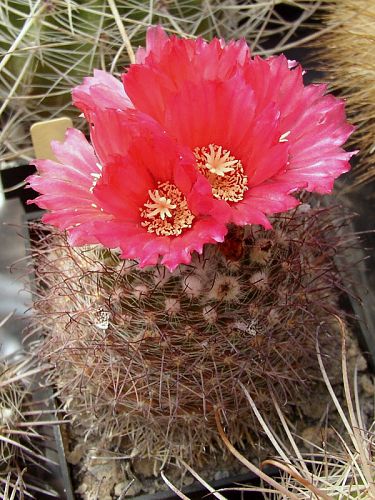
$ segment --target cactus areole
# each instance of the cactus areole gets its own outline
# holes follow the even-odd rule
[[[162,264],[172,271],[180,264],[190,264],[194,252],[202,253],[204,245],[224,242],[229,224],[240,226],[258,224],[269,230],[271,226],[268,216],[295,208],[300,202],[292,194],[302,190],[329,194],[336,178],[350,169],[349,160],[353,153],[341,149],[354,128],[345,121],[344,102],[326,93],[326,85],[304,85],[302,67],[282,55],[265,59],[252,56],[245,40],[225,42],[216,38],[209,42],[168,36],[161,27],[150,27],[145,47],[138,50],[135,63],[130,65],[120,80],[105,71],[97,70],[73,91],[73,102],[84,114],[90,126],[91,145],[80,131],[69,128],[64,142],[52,144],[57,161],[38,159],[33,162],[39,171],[28,179],[30,185],[41,194],[34,202],[49,211],[42,220],[68,232],[70,245],[99,244],[107,248],[120,250],[121,259],[135,259],[141,267]]]

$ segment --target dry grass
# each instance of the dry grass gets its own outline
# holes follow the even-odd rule
[[[278,468],[283,476],[276,481],[263,475],[261,470],[256,471],[264,481],[263,488],[240,488],[244,491],[262,491],[266,499],[273,500],[288,498],[298,500],[314,498],[325,500],[335,499],[340,500],[367,500],[375,497],[375,487],[374,482],[375,466],[374,417],[367,426],[363,419],[359,395],[357,372],[354,368],[354,380],[351,384],[348,372],[346,341],[347,333],[342,319],[336,318],[342,334],[342,345],[341,360],[344,397],[342,401],[335,392],[327,374],[327,363],[323,360],[320,347],[317,342],[317,357],[321,373],[331,398],[332,405],[338,413],[343,431],[336,430],[321,446],[314,444],[312,453],[307,454],[300,451],[293,430],[277,404],[275,408],[279,416],[285,434],[281,440],[281,433],[276,434],[272,427],[263,422],[263,429],[279,454],[277,458],[270,459],[263,462],[262,466],[271,465]],[[255,467],[251,464],[246,464],[246,460],[228,441],[222,430],[220,420],[218,420],[218,427],[228,447],[251,471]],[[251,402],[247,389],[243,388],[248,400]]]

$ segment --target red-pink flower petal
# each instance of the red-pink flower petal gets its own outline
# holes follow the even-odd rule
[[[127,109],[123,111],[119,110],[104,109],[96,109],[91,115],[90,121],[91,139],[97,155],[102,165],[103,164],[110,162],[114,156],[123,156],[127,153],[130,144],[134,144],[134,139],[138,137],[142,139],[145,143],[154,144],[155,140],[162,141],[163,131],[162,127],[154,120],[149,116],[136,110]]]
[[[30,203],[35,203],[41,208],[47,209],[52,212],[43,215],[43,221],[54,225],[61,229],[67,229],[74,234],[84,231],[84,226],[94,218],[107,220],[110,216],[101,211],[96,204],[96,200],[90,189],[93,185],[94,181],[100,174],[94,150],[81,132],[75,129],[67,129],[64,143],[53,142],[53,150],[59,162],[48,160],[37,160],[32,162],[38,169],[38,175],[31,176],[27,179],[30,186],[42,194]],[[85,243],[92,243],[97,242],[96,238],[92,235]]]
[[[93,172],[99,172],[99,169],[97,165],[97,158],[93,149],[86,139],[83,133],[76,129],[71,128],[66,131],[64,142],[52,141],[51,144],[52,149],[57,161],[61,163],[61,165],[57,171],[45,171],[46,175],[51,175],[54,177],[61,175],[73,180],[73,175],[75,174],[79,175],[87,180]]]
[[[114,220],[103,225],[96,223],[94,233],[103,244],[112,248],[120,247],[123,258],[137,258],[142,266],[156,264],[162,255],[162,262],[171,270],[181,263],[189,262],[193,251],[201,252],[204,243],[222,241],[227,231],[226,224],[229,213],[225,203],[213,199],[209,183],[195,168],[193,155],[189,150],[180,146],[152,121],[145,122],[143,115],[139,114],[141,128],[143,136],[139,136],[137,127],[133,127],[134,136],[124,149],[123,156],[110,156],[111,162],[104,165],[101,179],[95,187],[94,192],[101,206],[106,211],[114,214]],[[195,217],[191,228],[185,230],[178,236],[158,236],[149,233],[141,224],[142,220],[140,211],[148,197],[148,192],[157,189],[159,184],[169,182],[176,186],[186,198],[189,208]],[[135,120],[135,113],[114,111],[107,118],[125,133],[129,128],[129,120]],[[99,122],[95,120],[95,143],[101,136]]]
[[[205,82],[195,85],[188,82],[181,89],[179,93],[166,103],[166,114],[163,124],[168,132],[175,137],[180,144],[187,144],[193,151],[195,147],[208,146],[211,142],[229,150],[235,157],[241,161],[249,178],[249,185],[256,185],[279,173],[286,171],[288,156],[288,143],[279,143],[280,135],[279,112],[273,102],[256,115],[255,110],[256,103],[252,91],[239,75],[225,82]]]
[[[186,40],[175,37],[167,37],[161,28],[153,28],[149,33],[146,51],[136,64],[131,66],[123,78],[125,88],[137,108],[155,119],[182,144],[186,144],[192,149],[214,143],[228,150],[241,161],[248,177],[249,188],[242,202],[232,203],[233,212],[240,211],[242,216],[234,214],[232,220],[246,221],[241,203],[249,207],[248,199],[254,186],[270,186],[270,180],[274,180],[272,190],[285,185],[323,193],[331,191],[335,179],[350,168],[348,161],[351,155],[343,150],[342,146],[354,128],[346,123],[342,102],[332,96],[325,96],[326,85],[304,85],[302,68],[294,61],[288,61],[284,56],[272,57],[266,60],[256,57],[251,60],[248,48],[244,42],[226,44],[216,39],[209,43],[200,40]],[[264,213],[270,213],[276,202],[266,197],[260,204]],[[293,205],[292,197],[283,191],[279,195],[286,198],[282,204],[286,207]],[[253,209],[249,215],[248,224],[253,218]]]
[[[289,61],[283,55],[265,60],[257,57],[245,69],[245,78],[255,92],[258,108],[262,108],[270,102],[274,102],[280,112],[280,128],[282,135],[286,135],[290,154],[288,168],[279,178],[288,182],[305,182],[307,190],[328,193],[332,190],[333,184],[336,178],[350,169],[349,160],[352,154],[346,153],[341,147],[355,128],[346,122],[343,101],[331,95],[324,95],[326,91],[326,85],[312,85],[304,86],[303,79],[303,72],[300,66],[294,66],[291,70]]]
[[[268,230],[271,226],[265,214],[274,214],[287,211],[298,206],[300,202],[296,198],[290,195],[296,190],[295,184],[277,181],[269,181],[249,189],[244,202],[236,206],[232,216],[233,222],[239,225],[250,224],[261,224]]]
[[[44,216],[44,220],[62,229],[67,229],[70,243],[75,246],[90,243],[101,243],[110,248],[120,248],[123,258],[137,259],[142,266],[155,264],[161,260],[171,270],[181,263],[189,263],[193,251],[201,252],[204,244],[222,241],[227,231],[228,210],[225,203],[212,199],[210,183],[195,169],[195,159],[189,148],[180,145],[172,138],[152,119],[135,110],[103,110],[99,108],[91,112],[93,142],[96,147],[103,165],[99,165],[96,155],[82,134],[75,130],[68,130],[64,144],[53,144],[60,163],[40,159],[35,162],[39,169],[39,175],[31,176],[28,183],[42,194],[36,201],[38,205],[53,211]],[[150,221],[142,215],[150,198],[150,193],[157,193],[165,183],[173,186],[186,200],[188,212],[186,224],[174,234],[157,232],[144,223]],[[170,209],[179,209],[177,205]]]
[[[150,27],[147,31],[146,40],[146,48],[141,47],[137,50],[136,55],[136,64],[142,64],[151,52],[153,53],[155,57],[162,52],[164,45],[168,42],[169,38],[161,26],[154,27]]]
[[[301,189],[325,193],[332,189],[334,180],[349,169],[350,155],[341,148],[354,128],[346,123],[343,102],[325,93],[325,85],[304,85],[302,68],[294,61],[289,61],[283,56],[252,59],[245,41],[225,43],[217,38],[208,43],[201,39],[191,40],[168,37],[161,27],[148,30],[146,48],[137,50],[136,61],[123,76],[123,85],[108,73],[97,70],[73,91],[74,101],[85,113],[90,122],[91,136],[95,152],[77,131],[69,132],[65,143],[54,145],[55,154],[61,164],[45,160],[36,162],[41,176],[30,177],[30,183],[42,194],[36,201],[40,205],[53,211],[45,217],[52,223],[68,230],[73,245],[97,241],[111,248],[119,247],[124,258],[137,258],[142,266],[162,262],[172,270],[180,263],[189,263],[192,251],[201,252],[204,244],[224,240],[228,220],[238,224],[260,224],[270,227],[267,215],[291,209],[299,203],[291,194]],[[185,197],[189,222],[180,233],[155,233],[149,222],[151,216],[144,209],[165,210],[165,203],[175,210],[168,194],[158,195],[157,188],[164,183],[172,184]],[[217,187],[218,178],[213,175],[224,176],[224,182]],[[216,200],[213,195],[225,198],[228,202]],[[220,161],[214,155],[218,152],[224,156]]]
[[[327,95],[311,104],[307,111],[302,112],[300,117],[291,133],[289,167],[287,172],[279,177],[288,181],[305,181],[307,190],[322,193],[328,193],[332,190],[334,181],[336,178],[350,169],[349,161],[354,152],[350,153],[345,152],[341,147],[355,128],[345,121],[344,102],[335,98],[331,95]]]
[[[279,142],[280,133],[279,113],[273,102],[256,115],[254,95],[251,90],[241,76],[236,76],[225,82],[213,82],[209,81],[198,84],[187,83],[181,87],[179,94],[166,103],[166,113],[164,124],[167,131],[174,136],[180,144],[186,144],[193,150],[197,147],[206,146],[213,143],[229,150],[234,157],[241,161],[248,178],[248,184],[249,188],[260,185],[269,179],[285,173],[288,167],[288,154],[289,147],[286,142]],[[254,223],[254,210],[249,211],[249,218],[246,219],[244,210],[240,210],[241,204],[245,202],[250,195],[251,189],[244,194],[244,201],[231,204],[232,221],[238,223],[239,219],[244,224]],[[304,187],[306,183],[298,180],[293,187]],[[271,213],[271,201],[266,213]],[[285,207],[290,206],[289,196]],[[244,207],[250,207],[247,202]],[[237,214],[238,209],[242,215]],[[267,221],[264,216],[262,220]]]
[[[129,98],[126,94],[122,82],[106,71],[94,69],[94,77],[86,77],[83,83],[73,89],[72,93],[73,99],[73,103],[87,115],[92,111],[98,108],[103,109],[122,109],[133,108],[133,105]]]
[[[175,94],[179,93],[181,88],[186,82],[197,83],[203,81],[224,81],[234,76],[240,67],[244,65],[249,59],[249,48],[244,40],[230,42],[226,45],[223,40],[214,39],[209,43],[200,38],[193,40],[180,39],[174,36],[167,38],[161,27],[148,29],[146,52],[141,52],[140,60],[141,64],[132,64],[127,73],[123,75],[123,80],[126,91],[136,108],[161,122],[163,119],[165,103]]]
[[[94,222],[92,226],[92,230],[100,243],[109,248],[120,248],[122,258],[138,260],[140,267],[155,265],[160,262],[160,256],[162,256],[161,263],[167,267],[171,272],[180,264],[188,264],[191,260],[191,254],[195,251],[201,254],[204,244],[222,242],[227,232],[227,228],[220,220],[209,217],[205,218],[201,218],[195,223],[193,228],[174,238],[168,237],[157,237],[138,228],[133,224],[121,222],[117,220],[102,223]]]
[[[214,143],[231,150],[234,155],[247,154],[252,146],[252,130],[256,125],[256,119],[253,95],[251,89],[244,87],[244,81],[239,77],[235,77],[227,81],[208,81],[197,84],[186,82],[181,88],[178,94],[173,95],[171,99],[166,102],[166,111],[163,125],[170,134],[174,136],[179,143],[188,145],[192,149]]]
[[[191,253],[193,252],[202,253],[204,244],[209,243],[214,243],[223,242],[228,229],[222,225],[221,220],[206,217],[198,220],[194,227],[194,232],[192,231],[188,232],[180,238],[175,238],[171,243],[170,252],[165,254],[162,260],[162,264],[166,265],[170,270],[174,270],[177,267],[176,262],[187,264],[189,264],[191,260]]]

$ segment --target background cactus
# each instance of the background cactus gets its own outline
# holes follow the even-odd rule
[[[375,173],[374,163],[375,137],[373,126],[373,118],[375,110],[375,89],[374,85],[375,69],[375,58],[373,48],[375,32],[374,23],[375,3],[364,0],[334,0],[326,3],[322,18],[328,30],[316,46],[319,52],[318,57],[314,54],[315,61],[314,66],[320,65],[332,82],[333,88],[347,100],[347,110],[351,120],[358,128],[350,140],[360,149],[360,160],[353,171],[350,180],[350,184],[347,189],[352,190],[356,186],[373,181]],[[362,189],[362,196],[366,191]],[[368,195],[372,194],[371,188]]]
[[[49,376],[57,386],[64,407],[73,417],[77,434],[95,438],[98,448],[115,454],[152,459],[156,468],[179,457],[191,461],[195,467],[222,455],[225,448],[217,432],[214,414],[223,412],[228,438],[239,446],[259,441],[259,423],[250,415],[241,384],[245,386],[262,415],[272,422],[275,417],[272,394],[293,420],[299,418],[299,409],[316,382],[317,366],[315,347],[317,331],[324,356],[334,355],[338,348],[339,337],[333,316],[341,313],[337,303],[341,285],[332,257],[352,243],[351,238],[338,236],[337,225],[345,223],[346,217],[333,208],[311,208],[306,202],[295,211],[275,217],[273,231],[265,231],[254,225],[243,231],[234,228],[221,246],[206,246],[202,256],[195,255],[191,265],[182,265],[172,274],[161,267],[140,270],[134,261],[121,261],[114,253],[95,247],[71,248],[63,236],[53,231],[46,235],[43,227],[36,226],[39,237],[35,253],[39,298],[36,302],[36,328],[43,324],[46,336],[40,353],[57,367]]]
[[[221,1],[217,0],[160,0],[151,2],[147,0],[91,0],[83,2],[76,2],[13,0],[0,0],[0,19],[2,34],[0,42],[0,101],[0,163],[30,159],[33,155],[29,137],[30,124],[40,120],[73,113],[78,122],[77,112],[71,106],[71,89],[96,68],[105,69],[118,74],[132,59],[134,50],[143,43],[147,26],[160,23],[168,31],[183,36],[192,36],[236,38],[245,37],[250,43],[254,53],[270,55],[304,43],[295,33],[301,26],[316,31],[316,27],[309,25],[309,19],[319,6],[321,1],[313,0],[280,1],[270,0],[243,4],[232,0]],[[285,9],[293,9],[293,16],[285,16]]]
[[[50,445],[48,434],[43,423],[47,420],[49,424],[57,423],[48,413],[46,402],[43,398],[41,392],[36,392],[39,388],[37,382],[41,381],[40,374],[46,368],[37,363],[36,359],[18,352],[12,359],[0,359],[0,495],[4,500],[18,498],[35,498],[40,493],[52,496],[58,495],[51,484],[45,484],[43,480],[50,481],[52,476],[48,476],[48,466],[54,462],[46,455],[46,447]],[[39,473],[43,469],[44,479]]]

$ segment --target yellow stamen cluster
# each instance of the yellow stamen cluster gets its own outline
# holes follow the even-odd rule
[[[248,190],[248,179],[244,171],[241,161],[236,159],[228,150],[225,150],[221,147],[211,143],[208,147],[195,148],[194,153],[199,171],[208,179],[212,187],[213,196],[226,201],[237,202],[243,199],[245,191]]]
[[[168,182],[159,183],[157,189],[148,191],[149,198],[141,209],[141,216],[144,220],[140,224],[147,229],[148,232],[155,233],[159,236],[176,236],[182,233],[183,229],[190,228],[195,217],[189,209],[186,198],[176,186]]]

